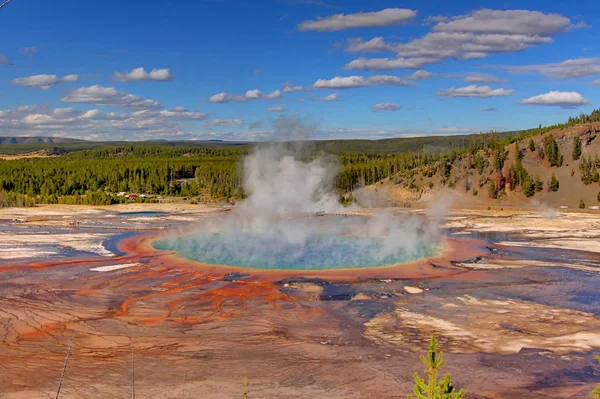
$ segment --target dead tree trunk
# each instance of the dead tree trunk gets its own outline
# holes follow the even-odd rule
[[[60,393],[64,379],[68,363],[72,349],[75,333],[73,333],[65,359],[63,364],[63,368],[62,370],[56,395],[56,399],[59,399]]]

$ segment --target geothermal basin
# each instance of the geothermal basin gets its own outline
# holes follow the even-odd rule
[[[435,223],[421,213],[398,209],[380,216],[348,216],[249,218],[234,215],[230,210],[193,205],[171,207],[168,215],[122,218],[106,217],[118,211],[160,211],[165,205],[88,209],[84,219],[78,207],[46,207],[7,211],[26,222],[0,225],[1,246],[6,256],[0,259],[0,398],[54,397],[69,352],[60,398],[132,397],[161,398],[195,396],[218,399],[239,396],[244,377],[248,377],[249,397],[272,398],[322,397],[327,398],[393,398],[411,392],[413,373],[422,369],[419,359],[432,335],[437,335],[455,384],[480,398],[586,398],[600,379],[595,358],[600,352],[600,308],[597,291],[600,286],[600,215],[562,212],[549,220],[535,211],[454,210]],[[50,243],[60,248],[52,258],[42,258]],[[66,223],[77,213],[81,224],[76,230]],[[40,252],[35,258],[17,258],[33,251]]]

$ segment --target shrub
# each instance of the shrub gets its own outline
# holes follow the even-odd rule
[[[586,207],[586,206],[583,200],[580,200],[579,207],[581,209],[585,209]]]

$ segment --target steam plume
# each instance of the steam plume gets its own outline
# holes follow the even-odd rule
[[[272,122],[278,141],[259,145],[243,161],[243,185],[248,196],[223,220],[208,222],[192,235],[159,244],[163,249],[174,249],[191,258],[207,262],[266,268],[284,268],[288,266],[301,269],[376,266],[404,261],[432,254],[439,239],[438,225],[415,215],[393,215],[385,209],[372,217],[329,218],[301,217],[306,215],[315,216],[316,212],[336,213],[345,210],[338,202],[339,195],[335,189],[335,179],[341,168],[336,158],[324,155],[315,157],[307,148],[307,140],[317,127],[303,123],[297,118],[281,116]]]

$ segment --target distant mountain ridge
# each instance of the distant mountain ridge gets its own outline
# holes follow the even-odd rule
[[[85,140],[69,138],[49,137],[41,137],[43,136],[35,137],[16,137],[0,136],[0,145],[21,144],[50,144],[73,143],[78,143],[85,142]]]

